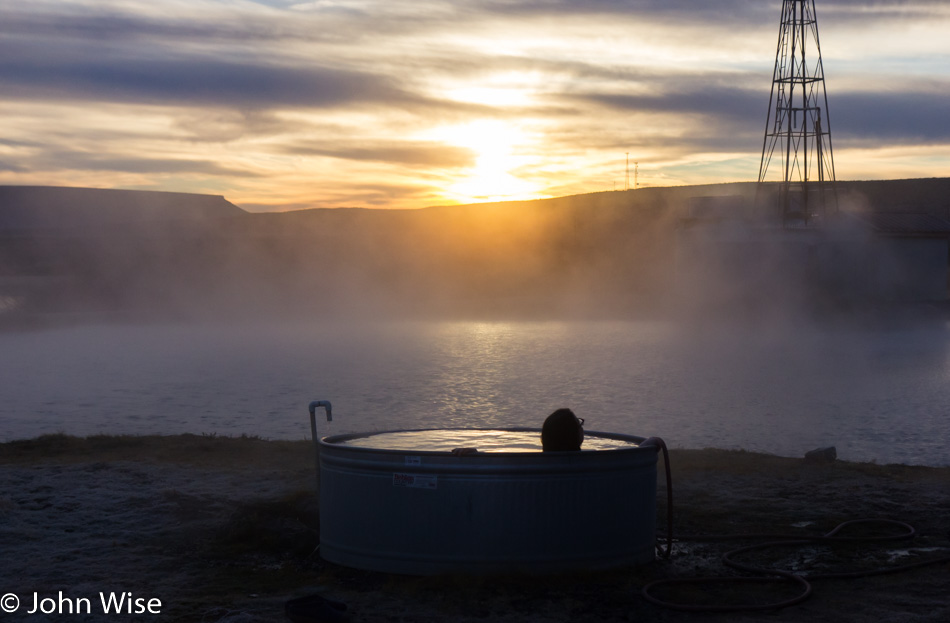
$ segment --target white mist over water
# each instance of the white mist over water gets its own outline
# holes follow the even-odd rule
[[[540,426],[547,414],[559,407],[572,407],[591,430],[664,437],[671,446],[737,448],[798,457],[817,446],[836,445],[841,459],[948,466],[950,431],[950,332],[943,323],[872,330],[798,326],[784,330],[736,324],[685,328],[669,321],[617,322],[424,322],[337,324],[90,326],[0,335],[3,394],[0,404],[0,441],[58,432],[80,435],[206,433],[297,439],[309,438],[308,402],[319,398],[334,402],[334,423],[317,418],[320,435],[406,428]]]

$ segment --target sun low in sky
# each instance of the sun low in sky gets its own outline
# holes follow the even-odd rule
[[[276,0],[0,0],[0,184],[88,186],[221,194],[249,211],[351,206],[412,208],[443,204],[551,197],[624,188],[626,155],[639,164],[640,185],[673,185],[755,180],[758,172],[781,9],[780,0],[681,1],[677,0],[474,0],[470,1]],[[947,176],[950,158],[950,5],[938,0],[816,0],[838,179],[863,179]]]

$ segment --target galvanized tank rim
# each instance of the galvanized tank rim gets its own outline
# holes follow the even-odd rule
[[[426,455],[453,456],[452,452],[447,450],[428,450],[367,447],[343,444],[347,441],[390,434],[447,431],[499,432],[536,433],[540,436],[541,429],[530,427],[441,427],[439,428],[395,429],[379,431],[340,434],[320,438],[319,443],[320,449],[327,448],[372,453]],[[594,450],[581,448],[580,452],[576,451],[549,451],[545,452],[531,451],[480,452],[477,456],[536,457],[542,454],[546,456],[574,456],[611,453],[658,452],[655,446],[637,446]],[[618,433],[584,430],[585,437],[596,437],[638,444],[643,443],[647,438],[638,436]]]

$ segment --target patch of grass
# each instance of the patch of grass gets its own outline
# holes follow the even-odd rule
[[[950,482],[950,468],[892,464],[860,463],[837,460],[827,464],[810,464],[799,458],[784,457],[742,450],[727,450],[711,448],[698,449],[678,449],[670,451],[670,455],[674,484],[677,476],[700,472],[719,472],[745,476],[750,475],[773,476],[784,478],[818,475],[825,477],[843,477],[857,475],[905,481],[916,480],[929,480]]]
[[[260,501],[239,506],[232,514],[228,521],[217,530],[210,543],[210,550],[216,555],[231,557],[253,552],[257,554],[284,555],[302,559],[313,554],[319,543],[319,516],[317,498],[311,491],[297,491],[274,500]]]
[[[76,437],[63,434],[50,434],[27,440],[17,440],[0,444],[0,464],[26,464],[51,461],[58,462],[115,461],[119,460],[165,462],[201,466],[239,467],[271,467],[285,469],[313,469],[313,444],[308,441],[292,441],[270,440],[244,435],[237,437],[192,434],[135,436],[129,435],[95,435],[87,437]]]
[[[711,448],[698,449],[679,449],[670,451],[671,466],[674,471],[674,479],[677,472],[702,471],[726,471],[736,474],[760,473],[764,471],[773,471],[778,472],[791,470],[801,464],[802,460],[742,450],[726,450]]]

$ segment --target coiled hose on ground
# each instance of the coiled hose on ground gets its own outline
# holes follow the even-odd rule
[[[670,558],[674,540],[705,542],[733,540],[766,539],[762,542],[733,549],[722,555],[721,560],[724,565],[753,575],[734,577],[707,576],[656,580],[645,585],[641,592],[643,597],[652,604],[673,610],[699,612],[763,611],[778,609],[801,603],[812,595],[811,581],[823,579],[859,578],[901,572],[922,567],[950,562],[950,555],[908,564],[851,572],[810,574],[807,579],[799,574],[780,569],[757,566],[736,561],[736,556],[756,550],[821,543],[830,544],[896,541],[910,539],[917,535],[915,528],[905,522],[888,519],[860,519],[843,522],[830,531],[820,536],[806,537],[784,534],[709,535],[681,535],[674,539],[673,528],[673,500],[670,463],[667,446],[659,437],[645,441],[659,447],[664,457],[667,497],[667,531],[665,537],[660,534],[658,540],[666,540],[666,546],[656,545],[662,558]],[[660,599],[653,592],[660,587],[739,584],[759,585],[766,583],[793,583],[801,588],[800,594],[785,600],[764,604],[732,604],[712,605],[683,603]],[[901,532],[880,536],[846,536],[839,533],[858,524],[878,524],[900,528]]]

